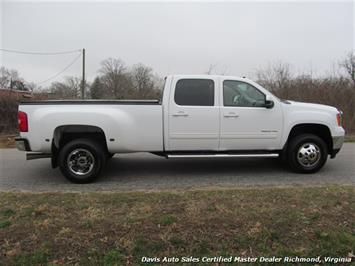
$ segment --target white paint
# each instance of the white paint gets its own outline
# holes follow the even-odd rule
[[[29,121],[29,132],[21,133],[21,137],[28,139],[32,150],[46,153],[51,152],[51,142],[46,142],[45,139],[52,139],[54,131],[57,127],[65,125],[87,125],[100,127],[104,131],[109,151],[113,153],[162,151],[187,150],[193,151],[206,150],[218,151],[235,150],[278,150],[282,149],[292,128],[297,124],[308,123],[324,125],[328,127],[333,137],[344,136],[344,129],[336,124],[337,108],[323,105],[293,102],[289,104],[284,103],[261,86],[248,79],[235,77],[211,75],[176,75],[167,77],[165,85],[162,105],[92,104],[88,105],[80,104],[20,105],[19,110],[27,113]],[[275,105],[272,109],[261,107],[223,107],[222,85],[224,80],[237,80],[249,83],[265,94],[267,98],[273,100]],[[174,101],[175,83],[182,78],[212,79],[215,83],[215,99],[214,106],[179,106]],[[229,117],[224,117],[226,113],[234,114]],[[110,141],[113,137],[114,141]]]

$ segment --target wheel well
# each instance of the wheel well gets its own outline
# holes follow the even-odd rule
[[[108,148],[104,131],[100,128],[95,126],[85,125],[65,125],[57,127],[54,131],[52,145],[52,166],[53,168],[57,166],[57,156],[58,152],[62,146],[71,141],[75,139],[81,138],[85,138],[94,140],[101,144],[105,151],[108,152]]]
[[[333,143],[330,131],[328,127],[324,125],[320,124],[298,124],[293,127],[290,132],[288,138],[286,145],[292,138],[298,135],[305,134],[313,134],[319,137],[324,140],[327,145],[328,151],[328,153],[331,153],[333,149]]]

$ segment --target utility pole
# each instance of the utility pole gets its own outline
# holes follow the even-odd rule
[[[82,84],[81,91],[81,98],[84,99],[85,93],[85,47],[82,51],[82,82],[81,86]]]

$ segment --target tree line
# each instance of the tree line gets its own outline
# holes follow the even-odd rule
[[[282,99],[322,104],[333,106],[337,108],[343,112],[343,126],[346,130],[347,133],[355,134],[355,59],[345,75],[330,76],[322,77],[314,77],[310,74],[293,75],[290,69],[290,65],[281,63],[275,64],[267,68],[257,72],[257,82],[277,96]]]
[[[85,98],[98,99],[122,99],[133,98],[138,99],[159,98],[162,90],[163,82],[162,78],[154,74],[152,68],[140,63],[130,67],[126,65],[124,61],[120,59],[109,58],[102,61],[98,74],[95,78],[92,83],[86,84],[85,93]],[[66,77],[64,82],[53,82],[49,88],[49,92],[53,94],[55,97],[63,99],[75,99],[81,97],[81,79],[73,77]]]
[[[296,74],[292,71],[292,66],[286,63],[278,62],[256,71],[254,79],[260,84],[280,98],[285,99],[331,105],[336,107],[344,112],[344,126],[347,132],[355,133],[355,53],[349,53],[338,65],[337,69],[333,74],[321,77],[314,77],[312,73]],[[86,84],[85,93],[85,99],[161,99],[164,78],[155,75],[152,68],[140,63],[129,66],[120,59],[109,58],[102,61],[97,75],[92,82]],[[41,99],[81,99],[81,78],[75,77],[67,77],[62,81],[55,81],[47,88],[41,90],[42,93],[35,93],[33,97]],[[19,99],[15,97],[5,97],[0,94],[0,108],[3,115],[3,121],[8,121],[5,126],[0,126],[0,131],[16,131],[16,112]],[[0,88],[4,88],[17,79],[25,83],[16,70],[10,70],[0,67]],[[206,74],[226,74],[226,69],[219,73],[215,65],[211,65],[207,70]],[[36,87],[32,83],[32,88]]]

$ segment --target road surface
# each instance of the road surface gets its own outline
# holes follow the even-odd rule
[[[12,149],[0,149],[0,191],[28,191],[32,192],[51,191],[74,192],[101,191],[125,191],[187,189],[198,189],[208,187],[222,187],[235,188],[239,187],[284,186],[320,186],[329,184],[346,185],[355,185],[355,143],[346,143],[336,159],[329,160],[321,171],[315,174],[308,175],[292,173],[287,168],[283,167],[277,159],[221,158],[213,159],[209,158],[201,159],[167,159],[146,153],[142,153],[116,156],[110,160],[102,177],[92,184],[79,185],[68,182],[61,174],[58,168],[53,170],[50,165],[50,159],[42,159],[29,161],[25,161],[25,153]]]

